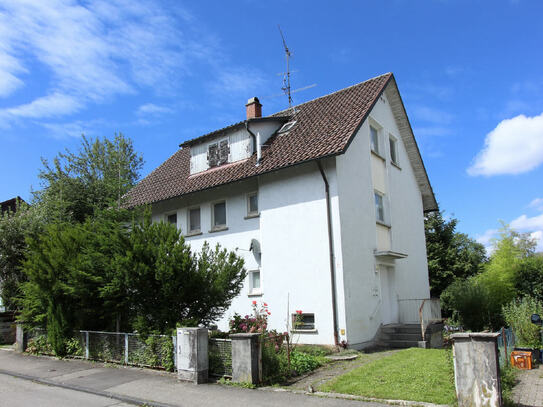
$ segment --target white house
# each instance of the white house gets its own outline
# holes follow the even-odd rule
[[[138,184],[128,195],[128,205],[152,204],[153,219],[175,223],[196,251],[207,241],[213,246],[218,243],[244,257],[249,274],[242,291],[218,325],[226,331],[229,317],[235,312],[248,314],[253,300],[265,302],[270,306],[270,326],[283,332],[296,310],[303,310],[303,326],[297,331],[300,343],[331,344],[345,341],[352,347],[361,348],[372,344],[381,326],[401,322],[416,322],[422,301],[430,296],[423,219],[424,213],[438,208],[393,74],[389,73],[263,118],[258,98],[251,98],[246,106],[246,120],[183,143],[180,149]]]

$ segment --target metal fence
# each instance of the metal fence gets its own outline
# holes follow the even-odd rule
[[[497,340],[498,346],[500,366],[504,366],[510,363],[510,355],[514,348],[515,344],[515,337],[512,328],[502,328],[499,332],[500,334]]]
[[[145,337],[141,335],[132,333],[119,333],[96,331],[75,331],[67,346],[68,355],[77,358],[139,366],[172,370],[176,365],[176,338],[164,335],[150,335]],[[29,350],[38,353],[51,353],[46,340],[47,333],[45,329],[36,328],[28,331]]]
[[[232,344],[231,339],[210,338],[208,344],[209,366],[209,374],[213,376],[222,377],[232,377]]]

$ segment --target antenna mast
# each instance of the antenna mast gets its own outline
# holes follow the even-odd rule
[[[283,44],[285,50],[287,70],[284,74],[283,85],[282,89],[288,98],[289,108],[293,107],[292,106],[292,98],[291,93],[290,76],[289,61],[291,54],[286,43],[284,36],[281,29],[278,24],[278,29],[279,29]]]

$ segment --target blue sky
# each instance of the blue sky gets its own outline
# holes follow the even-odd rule
[[[293,89],[312,84],[318,85],[294,95],[297,104],[392,70],[395,75],[440,207],[460,220],[459,229],[486,244],[498,227],[500,219],[541,239],[539,247],[543,251],[543,23],[543,2],[535,0],[497,1],[410,0],[333,2],[321,1],[252,1],[226,2],[138,1],[0,0],[0,201],[19,195],[28,200],[31,188],[39,189],[40,157],[51,158],[64,149],[76,149],[82,132],[91,137],[112,136],[117,130],[132,138],[136,147],[145,157],[144,176],[175,152],[179,142],[244,119],[246,99],[259,95],[266,115],[285,108],[286,97],[279,97],[285,61],[277,24],[281,25],[292,53]]]

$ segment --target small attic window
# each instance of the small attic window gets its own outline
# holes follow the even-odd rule
[[[279,134],[287,132],[296,124],[296,121],[292,121],[285,123],[279,130],[278,132]]]
[[[224,139],[217,142],[208,145],[207,159],[208,161],[209,167],[213,167],[227,163],[230,150],[229,145],[228,139]]]

